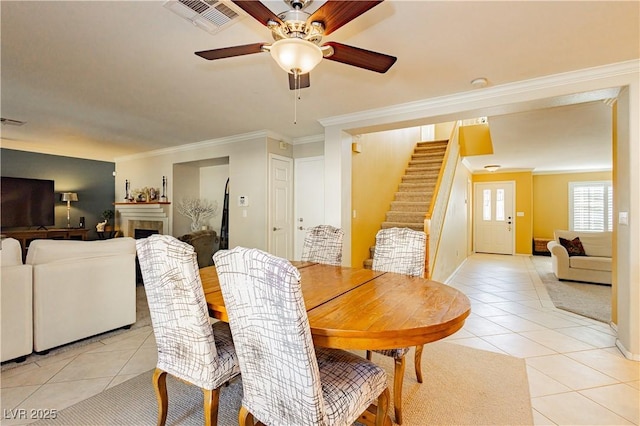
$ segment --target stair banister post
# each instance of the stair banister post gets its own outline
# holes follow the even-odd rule
[[[431,220],[431,216],[428,212],[424,220],[424,231],[426,235],[425,260],[425,268],[424,277],[429,280],[430,276],[429,254],[430,236]]]

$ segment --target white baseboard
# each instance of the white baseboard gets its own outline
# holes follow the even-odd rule
[[[617,348],[621,351],[625,358],[635,361],[640,361],[640,354],[634,354],[627,350],[619,339],[616,339],[616,344]]]

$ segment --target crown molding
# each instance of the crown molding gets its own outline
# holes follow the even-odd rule
[[[259,131],[225,137],[171,147],[124,156],[116,157],[114,161],[127,161],[140,159],[163,155],[185,152],[240,142],[253,139],[264,138],[269,138],[277,140],[285,140],[282,136],[274,132],[266,130]]]
[[[530,93],[535,93],[541,90],[573,84],[577,84],[604,79],[636,74],[640,73],[640,59],[633,60],[556,74],[492,87],[422,100],[349,114],[324,118],[317,120],[325,127],[347,125],[358,122],[380,119],[384,117],[415,114],[423,111],[449,109],[455,106],[464,106],[481,101],[485,101],[502,97]]]
[[[318,134],[316,135],[312,135],[293,139],[292,144],[295,145],[300,145],[304,144],[320,142],[324,142],[325,137],[324,134]]]

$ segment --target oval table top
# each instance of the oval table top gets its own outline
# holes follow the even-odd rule
[[[300,270],[302,290],[314,343],[319,346],[344,349],[387,349],[425,344],[444,338],[459,330],[470,313],[470,300],[461,292],[447,285],[431,280],[399,274],[355,268],[339,267],[308,262],[291,262]],[[215,266],[200,269],[200,274],[207,303],[212,316],[223,321],[228,321]]]

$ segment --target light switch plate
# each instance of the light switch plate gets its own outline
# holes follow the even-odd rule
[[[620,225],[628,225],[628,212],[619,212],[619,219],[618,221]]]
[[[238,206],[241,207],[245,207],[249,206],[249,201],[248,196],[247,196],[242,195],[238,196]]]

